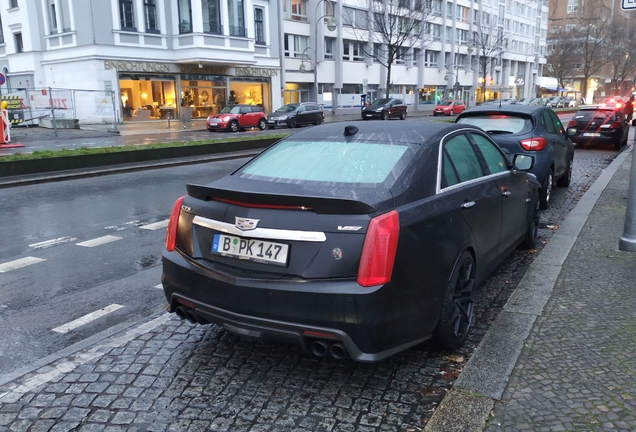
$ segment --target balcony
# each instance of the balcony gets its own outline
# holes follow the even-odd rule
[[[245,27],[237,26],[229,26],[229,32],[230,36],[242,37],[246,37],[247,33]]]
[[[222,25],[214,23],[205,23],[204,21],[203,26],[204,33],[209,34],[222,35],[223,33],[223,29]]]

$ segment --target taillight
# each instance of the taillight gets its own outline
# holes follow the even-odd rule
[[[567,127],[570,128],[572,128],[576,127],[576,122],[573,118],[572,120],[570,120]]]
[[[362,251],[360,263],[357,278],[357,283],[364,287],[374,286],[390,282],[396,253],[399,231],[399,218],[397,212],[394,210],[380,216],[371,219],[366,235]]]
[[[616,103],[616,109],[618,109],[622,107],[622,103]]]
[[[520,141],[521,146],[526,150],[531,151],[538,151],[542,150],[546,147],[547,141],[545,138],[539,137],[534,137],[526,139]]]
[[[623,124],[621,121],[613,121],[610,125],[609,127],[611,128],[618,129],[622,128]]]
[[[171,213],[167,229],[166,236],[166,249],[170,252],[174,251],[176,244],[177,231],[179,218],[183,200],[184,196],[177,199]]]

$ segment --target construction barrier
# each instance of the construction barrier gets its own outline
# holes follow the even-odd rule
[[[8,144],[10,141],[10,124],[8,116],[8,112],[6,108],[7,103],[4,100],[2,103],[1,116],[0,120],[2,133],[0,136],[0,144]]]

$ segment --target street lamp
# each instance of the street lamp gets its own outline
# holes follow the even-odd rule
[[[335,16],[326,14],[316,18],[314,26],[314,48],[306,47],[302,54],[303,58],[305,53],[308,49],[313,50],[314,54],[313,71],[314,87],[315,101],[318,102],[318,92],[317,69],[317,56],[318,34],[317,28],[320,21],[327,17],[327,28],[330,32],[335,30],[337,26]],[[327,2],[333,6],[332,0],[321,0],[316,4],[314,17],[318,14],[318,7],[322,2]],[[303,60],[298,70],[302,73],[306,72],[306,68]]]

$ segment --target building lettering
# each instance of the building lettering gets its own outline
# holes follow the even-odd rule
[[[225,75],[227,72],[227,67],[218,65],[180,64],[180,72],[185,74],[202,75]]]
[[[105,60],[104,65],[106,70],[114,69],[119,71],[136,72],[170,72],[170,65],[166,63],[141,62],[127,61],[121,61]]]
[[[256,77],[272,77],[278,75],[277,70],[273,69],[268,69],[248,67],[235,67],[235,75],[239,76]]]

